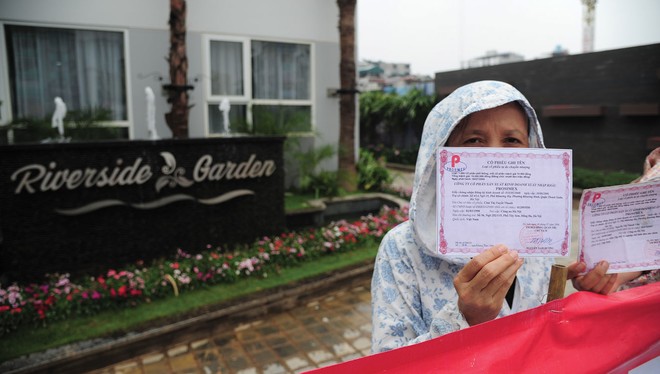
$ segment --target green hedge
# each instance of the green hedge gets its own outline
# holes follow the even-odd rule
[[[583,189],[608,186],[627,184],[631,182],[640,176],[640,174],[629,173],[620,171],[602,171],[594,170],[578,167],[573,167],[573,185],[574,187]]]

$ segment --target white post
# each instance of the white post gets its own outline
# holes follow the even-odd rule
[[[146,98],[147,106],[147,110],[146,114],[148,133],[150,140],[158,140],[159,138],[157,134],[155,122],[155,97],[152,89],[148,85],[145,89]]]
[[[55,103],[55,110],[52,117],[52,127],[57,128],[61,139],[64,137],[64,125],[63,121],[67,113],[67,109],[66,105],[60,97],[55,97],[54,101]]]
[[[229,112],[231,108],[231,106],[228,99],[224,97],[219,105],[219,109],[222,113],[223,118],[223,122],[224,132],[227,134],[231,133],[230,132]]]

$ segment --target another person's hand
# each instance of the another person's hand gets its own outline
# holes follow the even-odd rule
[[[505,245],[496,245],[478,255],[465,265],[454,279],[454,286],[458,294],[458,308],[470,326],[495,319],[501,310],[506,294],[514,280],[517,272],[523,262],[516,251],[510,251]]]
[[[604,294],[608,294],[614,292],[622,285],[638,277],[642,274],[640,271],[632,272],[627,272],[615,274],[605,274],[609,266],[608,261],[601,261],[597,266],[584,275],[579,275],[586,270],[586,264],[580,262],[576,262],[568,266],[568,273],[567,278],[571,280],[575,289],[582,291],[589,291]]]
[[[575,289],[579,291],[589,291],[606,295],[615,291],[619,284],[617,281],[618,279],[618,274],[606,274],[610,264],[606,261],[600,261],[595,267],[585,274],[579,275],[586,270],[586,264],[582,262],[576,262],[568,266],[568,273],[567,278],[571,280]]]

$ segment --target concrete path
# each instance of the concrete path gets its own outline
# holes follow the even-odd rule
[[[256,374],[297,373],[357,358],[369,354],[371,333],[370,277],[366,276],[352,285],[318,297],[303,305],[285,312],[273,314],[236,326],[232,329],[223,328],[205,333],[173,345],[163,346],[153,351],[90,373],[144,374],[149,373],[219,373]]]

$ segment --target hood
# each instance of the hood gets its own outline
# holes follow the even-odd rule
[[[436,162],[435,155],[438,149],[444,146],[455,126],[465,117],[475,112],[496,107],[516,101],[523,107],[528,117],[529,129],[529,143],[532,148],[544,148],[542,133],[535,111],[524,96],[517,89],[506,83],[495,81],[480,81],[460,87],[435,106],[429,114],[425,122],[416,164],[413,191],[410,202],[409,217],[414,229],[415,235],[426,253],[434,257],[441,257],[452,263],[462,263],[466,260],[455,257],[446,257],[439,254],[436,249],[436,177],[435,172]]]

